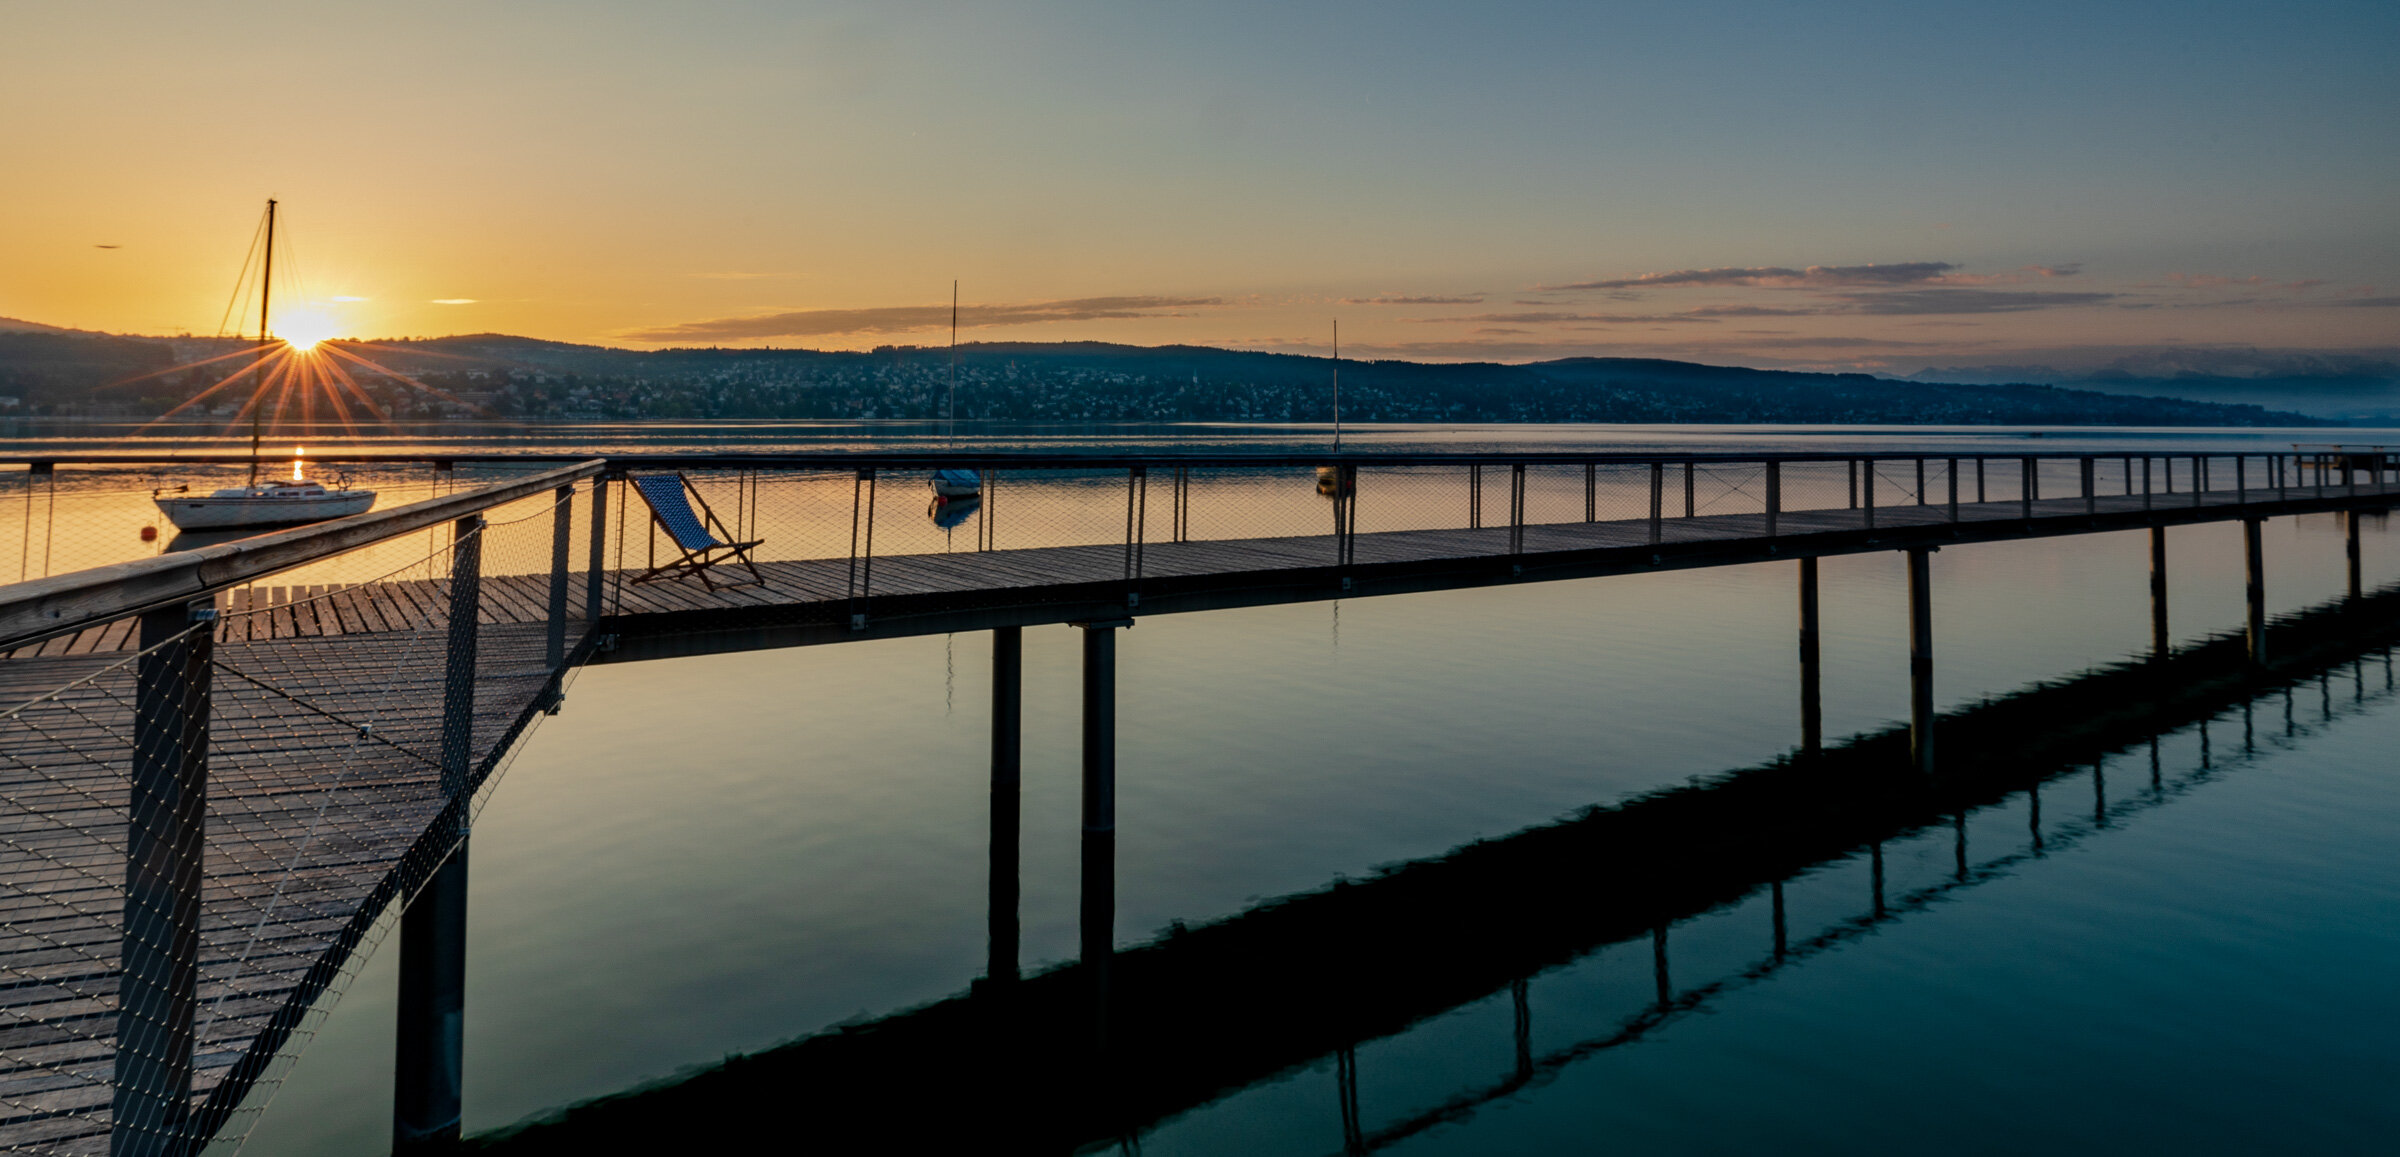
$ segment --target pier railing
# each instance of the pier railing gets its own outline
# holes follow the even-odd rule
[[[340,988],[397,911],[460,862],[476,788],[495,774],[515,738],[560,698],[564,675],[587,648],[598,611],[589,550],[571,535],[574,510],[595,508],[601,463],[588,461],[339,521],[0,587],[0,908],[0,991],[0,1149],[133,1154],[189,1152],[202,1140],[239,1136]],[[343,563],[370,571],[347,583],[289,581]],[[446,926],[416,937],[438,951],[453,938]],[[411,999],[453,999],[439,988]]]

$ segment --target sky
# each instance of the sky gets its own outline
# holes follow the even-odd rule
[[[624,346],[735,345],[848,349],[947,342],[952,281],[959,283],[963,340],[1092,340],[1328,352],[1338,321],[1344,356],[1516,361],[1589,354],[1905,372],[1931,367],[2204,363],[2253,351],[2392,352],[2400,333],[2400,5],[2381,3],[1276,3],[223,3],[0,3],[0,317],[124,333],[234,332],[227,307],[265,199],[279,198],[277,326],[375,338],[490,332]]]

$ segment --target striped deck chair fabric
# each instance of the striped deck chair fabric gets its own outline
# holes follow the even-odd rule
[[[653,556],[651,569],[631,581],[638,583],[671,578],[698,578],[707,589],[765,583],[748,554],[765,540],[734,542],[731,535],[681,472],[669,474],[627,476],[679,553],[678,557],[662,564]],[[716,565],[734,561],[749,572],[749,579],[726,582],[711,572]]]

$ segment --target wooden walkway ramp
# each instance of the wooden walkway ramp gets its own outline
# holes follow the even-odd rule
[[[192,1104],[220,1127],[277,1053],[309,1029],[309,1006],[353,967],[353,952],[396,891],[413,885],[400,870],[445,806],[439,772],[445,650],[441,631],[387,631],[230,641],[215,649]],[[108,1153],[117,1040],[121,941],[124,936],[135,673],[129,652],[8,659],[0,671],[0,893],[0,1151]],[[472,758],[485,775],[547,699],[546,632],[540,625],[485,627],[478,653]]]

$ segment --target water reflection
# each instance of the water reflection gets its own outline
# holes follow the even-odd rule
[[[2091,839],[2220,775],[2205,756],[2194,771],[2167,776],[2159,735],[2205,743],[2206,723],[2248,706],[2150,687],[2138,710],[2148,733],[2129,736],[2123,719],[2075,718],[2063,704],[2123,704],[2142,676],[2115,668],[1979,706],[1944,722],[1971,733],[1982,719],[1975,770],[1958,781],[1933,785],[1888,774],[1903,739],[1887,733],[1846,743],[1813,760],[1743,770],[1306,893],[1109,955],[1106,1046],[1086,1034],[1098,970],[1075,964],[759,1055],[691,1081],[582,1109],[501,1145],[522,1152],[572,1149],[596,1137],[671,1143],[694,1121],[789,1113],[795,1093],[828,1109],[809,1118],[823,1143],[890,1146],[892,1121],[908,1119],[910,1144],[963,1145],[1005,1136],[1024,1148],[1060,1151],[1126,1136],[1326,1057],[1334,1062],[1344,1148],[1370,1152],[1450,1121],[1596,1054],[1637,1040],[1734,992],[2012,871],[2032,858]],[[1360,1111],[1358,1048],[1506,991],[1513,1053],[1503,1075],[1377,1127]],[[1558,965],[1646,938],[1651,956],[1648,1000],[1606,1031],[1545,1052],[1534,1049],[1531,987]],[[1764,893],[1762,956],[1714,979],[1676,985],[1678,928],[1703,916],[1740,910]],[[1790,927],[1785,884],[1857,856],[1868,872],[1851,914],[1797,936]],[[1951,844],[1951,869],[1924,886],[1896,886],[1887,875],[1887,845],[1906,857],[1926,834]],[[2091,773],[2093,810],[2044,827],[2038,794],[2045,780]],[[2024,796],[2030,835],[1974,859],[1968,829]],[[2149,746],[2154,791],[2110,800],[2105,787],[2106,757]],[[2354,650],[2287,677],[2320,680],[2339,664],[2362,672]],[[955,1125],[910,1118],[909,1105],[942,1104]],[[2003,730],[2031,710],[2052,725]]]

